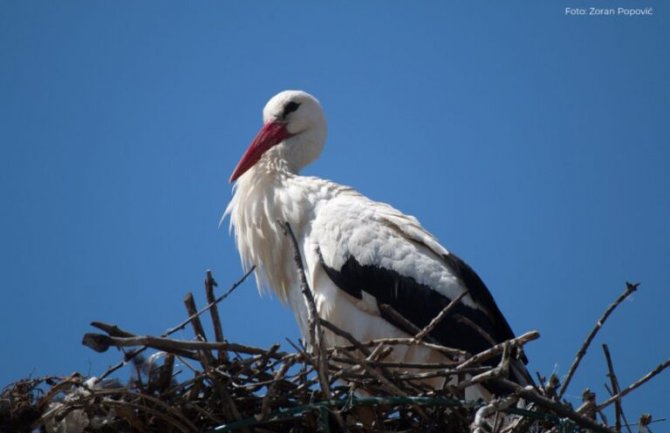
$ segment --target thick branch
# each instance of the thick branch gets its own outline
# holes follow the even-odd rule
[[[144,346],[159,350],[172,352],[176,354],[183,354],[192,359],[197,359],[197,355],[184,351],[213,350],[222,350],[257,355],[267,355],[267,351],[263,349],[243,345],[235,343],[182,340],[178,340],[162,337],[146,336],[124,337],[115,337],[99,334],[87,334],[85,335],[96,339],[99,345],[123,347],[129,347]],[[273,359],[281,359],[287,354],[282,352],[277,352],[270,355]]]
[[[496,379],[491,382],[511,393],[515,393],[525,400],[535,403],[539,406],[552,411],[562,417],[568,418],[583,427],[602,433],[615,433],[607,427],[601,425],[594,421],[577,413],[568,407],[559,403],[541,396],[530,387],[525,388],[507,379]]]

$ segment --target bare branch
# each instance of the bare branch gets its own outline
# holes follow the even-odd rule
[[[598,405],[598,409],[601,410],[610,404],[620,399],[626,395],[642,385],[647,382],[655,376],[659,374],[669,366],[670,366],[670,359],[667,359],[656,367],[654,369],[638,380],[619,392],[618,394],[614,395]]]
[[[504,351],[506,345],[520,347],[531,341],[538,339],[540,335],[538,331],[530,331],[520,336],[495,345],[481,352],[470,357],[461,363],[456,369],[462,369],[474,365],[480,364],[496,356]]]
[[[252,266],[247,272],[224,293],[197,313],[199,315],[207,311],[215,305],[225,299],[241,285],[251,273],[255,270],[255,266]],[[124,360],[110,367],[103,373],[95,379],[95,383],[98,383],[110,375],[124,366],[130,360],[144,351],[147,348],[140,348],[125,355]],[[189,317],[178,325],[170,329],[163,334],[162,337],[166,337],[185,327],[193,319]]]
[[[325,375],[327,370],[326,363],[326,358],[323,346],[323,332],[318,318],[319,316],[313,294],[308,284],[305,273],[302,259],[297,241],[289,223],[279,221],[285,235],[289,236],[294,250],[294,261],[297,267],[301,291],[307,303],[308,323],[310,338],[310,343],[313,347],[317,362],[318,368],[317,373],[319,376],[325,398],[330,398],[331,395],[329,383]]]
[[[283,222],[279,221],[280,226],[284,229],[284,234],[289,236],[294,250],[294,261],[298,270],[301,291],[308,305],[308,324],[310,335],[316,358],[317,372],[324,397],[328,399],[332,397],[329,381],[327,375],[327,363],[323,338],[323,330],[320,323],[317,309],[313,294],[308,284],[299,246],[294,233],[288,221]],[[347,430],[345,425],[339,414],[334,414],[339,425],[343,430]]]
[[[189,353],[184,351],[211,350],[223,350],[248,354],[267,355],[266,350],[250,346],[227,342],[213,342],[203,341],[177,340],[164,337],[143,336],[127,337],[114,337],[97,334],[85,334],[99,339],[102,344],[106,343],[108,346],[127,347],[146,346],[158,350],[170,351],[181,354],[188,354],[187,358],[197,359],[197,355],[193,353]],[[288,354],[283,352],[277,352],[270,355],[274,358],[281,359]]]
[[[214,293],[214,289],[218,284],[213,278],[211,270],[206,270],[206,275],[204,283],[207,301],[209,304],[213,304],[210,310],[210,315],[215,336],[215,340],[222,343],[224,340],[223,332],[218,309],[216,305],[216,298]],[[226,353],[220,350],[219,355],[219,359],[222,361],[227,361]]]
[[[435,317],[418,333],[414,336],[415,340],[420,341],[427,335],[443,320],[451,313],[460,302],[468,293],[468,290],[462,292],[455,298]]]
[[[618,379],[614,370],[613,364],[608,346],[604,343],[602,346],[608,369],[608,376],[610,380],[612,388],[610,393],[613,395],[619,394],[620,390]],[[615,400],[615,432],[621,432],[622,422],[622,418],[624,417],[622,405],[620,400]],[[629,433],[631,428],[627,427],[629,431]]]
[[[206,335],[198,314],[193,294],[190,291],[183,300],[190,318],[192,316],[191,323],[196,338],[202,341],[207,341]],[[211,352],[207,349],[200,350],[201,360],[206,371],[207,370],[206,365],[213,365],[214,358]]]
[[[630,295],[639,288],[639,283],[632,283],[626,282],[626,287],[623,293],[619,296],[615,302],[609,305],[581,346],[574,359],[572,364],[569,369],[561,388],[556,397],[560,400],[567,389],[574,375],[576,370],[587,351],[588,348],[594,338],[612,312]]]
[[[583,427],[602,433],[615,433],[606,427],[599,424],[593,420],[583,416],[572,410],[567,406],[549,399],[540,395],[530,386],[525,388],[509,380],[500,378],[493,380],[493,383],[509,392],[516,393],[520,397],[539,406],[552,411],[562,417],[568,418]]]

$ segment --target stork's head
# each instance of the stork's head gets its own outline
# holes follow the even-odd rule
[[[288,90],[279,93],[270,99],[265,106],[263,112],[263,126],[237,165],[230,178],[230,182],[234,182],[263,158],[272,158],[280,161],[292,172],[297,172],[318,157],[325,142],[327,127],[326,121],[320,104],[316,98],[303,91]]]

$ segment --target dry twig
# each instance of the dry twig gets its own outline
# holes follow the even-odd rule
[[[549,399],[540,395],[530,386],[525,388],[513,382],[506,379],[495,379],[494,382],[497,386],[507,390],[511,393],[516,393],[518,396],[543,408],[551,411],[562,417],[566,417],[581,426],[600,433],[615,433],[608,428],[597,423],[593,420],[574,411],[567,406]]]
[[[207,340],[204,328],[198,314],[193,294],[189,292],[184,299],[184,303],[190,318],[192,316],[191,323],[195,337],[205,343]],[[200,360],[206,372],[208,365],[212,365],[214,361],[214,358],[210,350],[206,349],[200,349]]]
[[[611,395],[615,395],[619,393],[620,389],[617,377],[615,373],[609,349],[606,343],[602,345],[602,346],[608,369],[608,375],[610,379],[611,385]],[[615,432],[621,432],[622,422],[622,418],[625,418],[620,400],[615,400]],[[631,428],[627,427],[629,432],[630,433],[630,429]]]
[[[627,387],[598,405],[598,410],[601,410],[617,400],[619,400],[626,395],[639,387],[650,380],[655,376],[659,374],[668,367],[670,366],[670,359],[667,359],[652,370],[644,376],[639,379]]]
[[[626,287],[624,291],[617,299],[614,303],[610,304],[598,321],[578,351],[570,367],[560,390],[557,395],[557,399],[561,399],[568,387],[582,359],[586,353],[588,348],[598,332],[602,327],[609,316],[623,301],[639,287],[639,283],[632,283],[626,282]]]
[[[284,431],[327,431],[330,427],[328,418],[335,420],[342,431],[369,433],[381,431],[467,431],[469,423],[476,432],[554,432],[566,426],[561,420],[569,420],[571,427],[602,433],[612,433],[601,411],[609,404],[622,405],[621,398],[670,366],[670,359],[625,389],[620,390],[608,350],[604,346],[612,388],[611,397],[597,406],[594,394],[587,393],[581,413],[553,398],[558,382],[554,376],[542,390],[521,386],[504,378],[514,350],[539,337],[537,331],[530,332],[473,355],[429,342],[431,328],[450,313],[445,309],[426,327],[407,338],[389,338],[360,342],[349,333],[318,317],[295,243],[297,264],[306,302],[312,311],[312,354],[292,343],[296,353],[281,352],[278,345],[265,349],[226,342],[214,316],[213,279],[208,271],[205,285],[216,341],[184,341],[164,337],[138,336],[113,325],[95,322],[94,326],[107,334],[86,334],[85,339],[92,348],[103,351],[111,347],[143,347],[130,354],[149,348],[166,352],[163,364],[155,369],[149,356],[151,368],[138,369],[142,380],[133,380],[125,387],[117,381],[84,380],[80,375],[51,380],[51,389],[43,394],[34,393],[35,385],[23,387],[37,396],[26,407],[37,412],[38,416],[20,425],[15,414],[9,425],[5,419],[6,403],[18,401],[10,389],[0,392],[0,431],[30,432],[40,428],[52,431],[76,431],[82,425],[104,425],[107,431],[178,432],[245,432],[276,433]],[[457,387],[434,389],[426,385],[428,379],[451,377],[464,374],[472,375],[460,386],[494,386],[510,394],[487,404],[459,401]],[[431,364],[405,363],[386,360],[391,353],[414,345],[430,348],[445,354],[445,361]],[[188,308],[189,318],[181,326],[191,323],[198,338],[206,340],[201,321],[193,319],[208,309],[199,310],[192,301]],[[333,333],[345,346],[327,348],[315,338],[319,329]],[[532,410],[524,411],[511,406],[519,398],[532,404]],[[619,431],[625,418],[622,408],[617,409],[615,428]],[[494,367],[482,364],[498,356],[501,361]],[[651,417],[640,420],[640,429],[646,429]],[[366,425],[362,413],[373,414]],[[189,363],[189,359],[199,360],[203,364]],[[598,413],[605,425],[594,419]],[[12,406],[9,414],[20,413]]]
[[[468,293],[468,290],[462,292],[455,298],[445,307],[440,312],[437,316],[432,319],[420,332],[415,335],[415,340],[420,341],[426,336],[443,320],[453,311],[460,302]]]
[[[313,348],[316,359],[316,365],[318,365],[317,373],[320,379],[322,388],[326,398],[330,398],[331,395],[329,383],[325,375],[326,369],[326,356],[324,351],[323,338],[323,334],[315,301],[307,281],[301,256],[299,247],[297,241],[290,225],[288,222],[279,222],[281,226],[284,230],[284,234],[290,238],[294,252],[294,261],[297,267],[301,291],[307,303],[308,322],[311,344]]]
[[[210,303],[195,314],[199,315],[207,311],[215,305],[228,297],[234,290],[238,288],[255,269],[253,265],[240,279],[231,286],[227,292],[215,299],[215,301]],[[124,360],[110,367],[103,373],[95,379],[95,383],[100,382],[116,371],[123,367],[130,360],[144,351],[147,348],[141,348],[125,355]],[[191,321],[192,317],[189,317],[178,325],[170,329],[161,336],[166,337],[185,327]]]
[[[457,369],[462,369],[474,365],[481,364],[493,358],[503,352],[508,344],[509,345],[515,347],[521,347],[531,341],[537,340],[540,336],[539,331],[530,331],[510,340],[495,345],[483,351],[468,358],[460,364],[458,365]]]
[[[216,297],[214,291],[215,287],[219,284],[213,278],[211,270],[207,270],[204,282],[205,291],[208,304],[213,304],[213,306],[210,310],[210,315],[215,336],[215,340],[219,342],[224,342],[224,337],[219,314],[218,308],[216,308]],[[219,359],[222,361],[227,361],[225,356],[226,352],[224,351],[219,351]]]
[[[311,340],[310,342],[313,346],[315,354],[317,367],[316,372],[319,379],[322,391],[326,399],[331,398],[332,394],[327,376],[327,369],[325,349],[323,341],[323,330],[320,323],[318,312],[312,292],[308,284],[300,251],[296,238],[288,221],[283,222],[279,221],[280,226],[284,229],[284,234],[289,236],[294,252],[294,261],[297,267],[301,291],[307,303],[308,319],[308,324]],[[334,414],[338,423],[343,430],[347,430],[339,414]]]

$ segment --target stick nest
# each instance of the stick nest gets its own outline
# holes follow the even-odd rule
[[[522,387],[505,379],[509,361],[520,352],[523,345],[539,337],[538,332],[530,332],[478,354],[470,354],[437,345],[426,337],[429,330],[419,330],[414,338],[360,342],[328,322],[312,316],[314,342],[324,332],[333,332],[351,343],[344,347],[332,348],[314,347],[308,351],[300,344],[290,342],[291,351],[281,351],[279,344],[266,349],[228,342],[223,335],[217,305],[242,283],[249,273],[218,298],[214,296],[215,281],[208,271],[205,284],[208,305],[197,311],[192,295],[187,296],[185,302],[188,318],[159,337],[135,335],[114,325],[96,322],[91,325],[104,332],[85,334],[83,343],[99,353],[115,346],[124,352],[124,359],[97,377],[72,376],[25,379],[5,387],[0,394],[0,432],[47,432],[51,433],[112,432],[180,433],[211,432],[468,432],[500,432],[621,431],[626,424],[620,398],[666,368],[668,360],[630,387],[620,389],[606,350],[612,388],[606,401],[597,404],[594,393],[585,392],[583,406],[576,409],[561,399],[564,389],[556,376],[539,377],[539,385]],[[396,345],[424,344],[442,351],[453,361],[430,365],[393,363],[386,360]],[[487,402],[464,401],[464,388],[492,381],[510,393]],[[426,386],[426,378],[442,377],[453,384],[437,390]],[[170,334],[190,326],[195,336],[192,340],[171,339]],[[615,422],[608,424],[602,410],[611,403],[616,405]],[[201,318],[204,313],[210,314],[212,339],[208,340]],[[638,424],[646,428],[653,421],[648,415]],[[587,348],[581,347],[574,364],[578,364]],[[492,359],[500,360],[494,368],[484,362]]]

